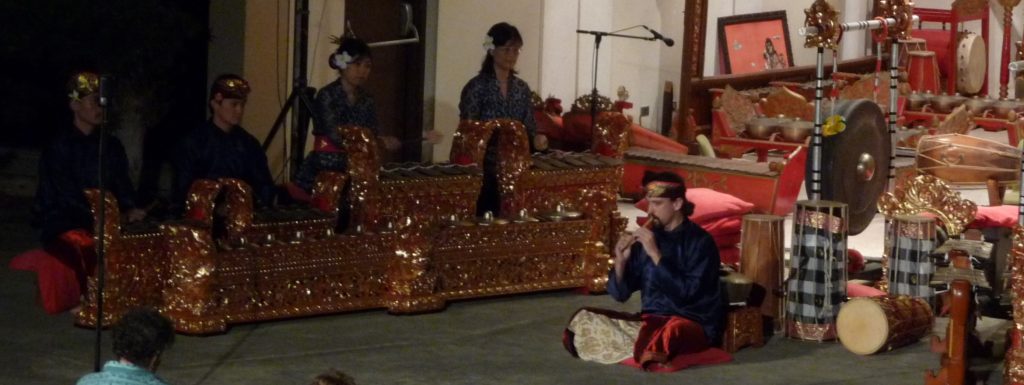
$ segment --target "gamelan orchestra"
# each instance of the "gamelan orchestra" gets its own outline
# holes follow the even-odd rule
[[[12,259],[10,268],[36,272],[39,303],[48,314],[72,312],[77,327],[115,329],[115,346],[121,325],[149,319],[178,334],[207,336],[230,333],[233,325],[376,309],[400,316],[444,311],[451,301],[565,289],[626,302],[636,295],[640,308],[565,307],[561,339],[566,358],[661,372],[731,362],[739,349],[772,349],[771,339],[837,343],[855,355],[880,355],[921,343],[935,353],[935,366],[920,369],[924,384],[962,384],[972,381],[971,358],[992,353],[1003,356],[1003,384],[1024,384],[1024,191],[1019,185],[1024,172],[1024,102],[1008,95],[1024,91],[1024,46],[1011,47],[1014,0],[954,0],[947,9],[917,8],[911,0],[874,0],[865,16],[842,15],[833,1],[815,0],[803,10],[803,23],[791,27],[770,13],[719,18],[716,74],[705,76],[705,42],[715,35],[701,21],[708,13],[706,1],[687,0],[680,94],[658,128],[643,127],[635,118],[624,86],[615,101],[595,89],[576,98],[566,113],[555,96],[544,99],[516,71],[528,37],[539,34],[497,21],[481,35],[483,62],[458,93],[458,127],[430,128],[411,139],[385,129],[368,85],[377,48],[346,30],[323,62],[337,77],[308,96],[312,148],[284,181],[271,167],[263,140],[241,126],[248,99],[261,91],[240,75],[224,74],[211,79],[207,96],[208,119],[169,146],[173,172],[165,206],[158,213],[137,198],[123,142],[104,130],[108,94],[101,70],[75,71],[64,89],[73,120],[55,135],[41,155],[33,211],[41,246]],[[101,384],[134,367],[152,378],[162,347],[151,356],[121,356],[78,383]],[[433,145],[450,141],[449,157],[428,162],[388,162],[403,148]],[[595,40],[595,67],[601,39],[636,38],[673,44],[665,36],[579,30],[581,46]],[[998,350],[987,344],[977,329],[980,316],[1010,320]],[[1001,54],[990,44],[989,9],[1004,18]],[[790,30],[811,56],[815,64],[795,65]],[[852,236],[876,238],[881,256],[855,250]],[[967,187],[982,191],[990,205],[982,206],[960,195]],[[866,54],[839,60],[846,39]],[[964,25],[982,22],[980,34]]]

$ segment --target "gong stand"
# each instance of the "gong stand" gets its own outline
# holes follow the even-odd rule
[[[884,30],[884,37],[891,40],[890,75],[889,131],[891,139],[890,163],[887,190],[891,191],[894,187],[894,165],[896,134],[896,116],[898,73],[897,67],[899,47],[898,39],[909,38],[909,31],[913,23],[919,21],[918,17],[913,15],[913,3],[908,0],[884,0],[876,2],[876,7],[880,7],[883,17],[870,20],[842,23],[838,23],[838,12],[823,0],[816,0],[811,7],[805,10],[805,26],[799,29],[799,33],[806,37],[805,48],[817,48],[814,111],[814,130],[811,146],[811,165],[809,198],[816,201],[821,197],[822,162],[821,150],[823,141],[821,105],[823,97],[823,80],[824,75],[823,58],[825,49],[836,50],[842,33],[849,31],[867,31]]]

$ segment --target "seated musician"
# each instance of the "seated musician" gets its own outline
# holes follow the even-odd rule
[[[624,303],[636,290],[641,292],[642,309],[639,316],[600,311],[590,314],[640,323],[638,336],[633,346],[632,357],[643,369],[652,370],[671,365],[675,357],[703,351],[716,344],[721,334],[724,317],[724,304],[721,297],[719,275],[719,255],[713,238],[698,225],[688,219],[694,205],[685,199],[686,188],[682,179],[677,174],[664,172],[646,176],[646,191],[649,202],[648,214],[653,228],[641,227],[631,235],[623,235],[615,246],[614,266],[609,274],[608,291],[612,298]],[[589,336],[576,336],[578,341]]]
[[[536,125],[532,111],[531,92],[528,84],[516,76],[515,67],[524,41],[517,28],[507,23],[503,22],[492,26],[487,33],[484,44],[487,52],[479,73],[466,84],[462,90],[459,106],[460,119],[482,121],[505,118],[521,121],[526,128],[532,153],[535,148],[534,138],[536,131]],[[497,175],[497,141],[493,136],[487,147],[484,163],[484,179],[477,205],[477,214],[481,215],[488,211],[498,213],[500,205],[499,201]]]
[[[42,154],[39,167],[39,181],[33,209],[42,227],[41,239],[45,250],[73,270],[78,280],[77,286],[84,290],[86,278],[95,269],[95,257],[92,233],[93,227],[93,215],[83,190],[99,187],[98,174],[100,141],[103,140],[103,187],[116,197],[122,213],[126,213],[127,220],[133,222],[145,218],[145,212],[135,207],[134,189],[128,171],[128,160],[122,143],[114,136],[98,131],[104,117],[99,98],[99,76],[92,72],[78,72],[72,76],[68,84],[69,106],[73,114],[72,124],[58,133],[56,138]]]
[[[349,37],[344,37],[338,40],[339,46],[329,59],[329,66],[338,71],[338,79],[323,87],[316,95],[313,133],[315,140],[313,151],[304,162],[295,178],[294,183],[308,195],[311,191],[317,175],[321,171],[346,171],[348,167],[347,157],[344,151],[344,141],[336,129],[341,126],[351,125],[364,127],[379,135],[375,103],[373,98],[364,87],[369,77],[372,67],[372,59],[369,46],[360,39]],[[378,136],[381,147],[388,151],[394,151],[400,148],[403,143],[393,136]],[[436,143],[441,140],[440,134],[435,131],[429,131],[426,136],[427,140]]]
[[[190,187],[196,179],[205,179],[234,178],[244,181],[252,188],[255,207],[267,207],[273,203],[275,188],[264,150],[258,140],[239,125],[241,121],[250,87],[247,81],[237,75],[227,74],[218,77],[213,83],[210,90],[209,105],[212,115],[206,124],[190,133],[184,138],[175,160],[175,176],[172,200],[179,212],[183,206]]]

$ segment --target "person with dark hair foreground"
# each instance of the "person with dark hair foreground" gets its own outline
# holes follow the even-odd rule
[[[138,308],[125,313],[112,330],[113,350],[117,360],[108,361],[100,372],[92,373],[82,377],[76,384],[80,385],[167,385],[164,381],[154,374],[159,365],[161,355],[174,341],[174,332],[171,321],[152,308]]]
[[[313,380],[312,385],[355,385],[354,379],[341,371],[332,368],[326,372],[319,375]]]
[[[487,53],[478,74],[467,83],[462,90],[459,105],[460,119],[484,121],[503,118],[513,119],[522,123],[526,129],[531,151],[535,150],[536,125],[533,114],[530,89],[528,84],[516,76],[515,66],[523,45],[523,40],[518,29],[510,24],[503,22],[492,26],[487,33],[483,46]],[[484,161],[484,180],[477,206],[478,216],[487,211],[497,214],[500,205],[499,201],[497,177],[497,142],[493,138],[488,143]]]
[[[566,333],[566,348],[580,358],[609,363],[632,359],[634,364],[646,370],[676,370],[680,364],[674,358],[704,351],[718,342],[724,319],[724,304],[720,292],[719,269],[720,263],[717,248],[711,236],[687,217],[693,212],[693,204],[687,201],[684,181],[675,173],[646,174],[644,179],[646,194],[649,203],[647,223],[632,234],[624,234],[614,247],[614,263],[609,275],[608,292],[616,301],[625,302],[636,290],[641,292],[642,309],[639,315],[624,314],[595,309],[582,309],[574,316]],[[619,341],[634,341],[631,349],[623,345],[618,354],[593,350],[586,342],[600,337],[602,333],[590,334],[598,325],[619,324],[618,330],[625,331]],[[689,364],[712,363],[698,359]],[[631,327],[621,328],[630,323]]]
[[[206,124],[190,133],[184,138],[175,163],[175,178],[172,205],[179,214],[183,207],[190,187],[195,180],[200,179],[234,178],[244,181],[252,188],[254,202],[256,207],[266,207],[272,205],[275,192],[275,187],[264,150],[257,139],[240,126],[250,88],[249,83],[238,75],[226,74],[220,76],[212,83],[208,102],[212,117]]]

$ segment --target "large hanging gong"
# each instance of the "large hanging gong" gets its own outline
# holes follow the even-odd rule
[[[888,177],[891,149],[891,140],[882,111],[876,103],[866,99],[838,101],[834,110],[825,104],[822,105],[822,114],[826,119],[834,115],[841,116],[845,122],[845,128],[840,132],[824,138],[821,156],[822,162],[822,172],[821,199],[846,203],[849,207],[849,234],[859,234],[869,225],[877,210],[877,200],[886,188]],[[812,161],[807,161],[806,190],[810,193],[810,180]]]

